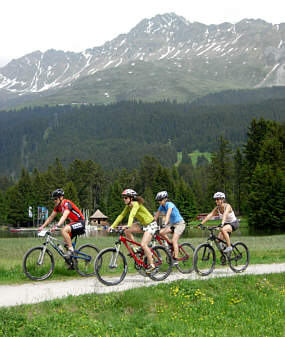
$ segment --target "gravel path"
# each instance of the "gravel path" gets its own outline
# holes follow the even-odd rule
[[[145,278],[138,274],[134,275],[128,274],[122,283],[116,286],[105,286],[99,282],[96,278],[85,278],[73,280],[61,281],[51,281],[33,282],[20,285],[0,285],[0,307],[5,307],[23,304],[28,304],[41,302],[64,297],[71,295],[78,295],[90,293],[107,293],[127,290],[132,288],[155,285],[162,282],[157,282],[153,281],[147,277]],[[176,272],[172,272],[171,275],[162,283],[168,283],[180,279],[186,279],[190,280],[205,279],[220,277],[225,277],[249,274],[261,274],[280,273],[285,272],[285,263],[280,264],[266,264],[250,265],[243,274],[237,274],[233,272],[228,268],[219,269],[215,269],[213,273],[205,277],[201,277],[194,272],[190,274],[183,274]]]

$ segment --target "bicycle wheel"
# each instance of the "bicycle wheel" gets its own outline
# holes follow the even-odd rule
[[[148,276],[143,267],[138,265],[135,260],[134,265],[134,267],[138,272],[141,276],[146,277]],[[144,259],[144,263],[147,264],[147,259],[145,255]]]
[[[178,262],[177,269],[182,273],[190,273],[194,270],[193,261],[193,257],[195,249],[190,243],[185,242],[180,245],[179,244],[179,249]]]
[[[95,272],[97,277],[99,281],[105,285],[109,286],[118,284],[123,281],[126,275],[127,271],[127,262],[125,256],[119,251],[114,248],[108,248],[101,251],[97,256],[95,260]]]
[[[232,270],[237,273],[243,272],[247,267],[249,263],[249,251],[247,247],[244,243],[240,242],[238,242],[232,245],[233,249],[230,254],[229,259],[229,265]]]
[[[213,270],[215,266],[216,260],[216,255],[214,250],[209,244],[205,243],[201,244],[195,249],[194,254],[193,260],[195,272],[196,271],[199,275],[204,276],[209,275]]]
[[[161,246],[156,246],[152,248],[153,254],[153,260],[156,268],[155,269],[152,273],[146,275],[153,279],[151,280],[159,281],[163,280],[167,278],[171,272],[172,268],[172,260],[170,255],[167,249]]]
[[[34,247],[27,251],[23,259],[23,271],[27,277],[33,280],[44,280],[48,278],[52,273],[54,269],[54,258],[50,250],[46,249],[42,246],[37,246],[39,247]]]
[[[95,275],[94,263],[97,256],[99,252],[98,248],[94,245],[90,244],[83,244],[78,250],[78,252],[74,252],[76,256],[73,257],[74,267],[77,272],[82,276],[86,277]]]

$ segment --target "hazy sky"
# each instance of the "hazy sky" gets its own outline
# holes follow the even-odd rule
[[[285,0],[279,0],[264,1],[258,0],[216,0],[138,0],[60,0],[0,0],[0,67],[9,61],[37,50],[44,52],[49,49],[67,50],[77,52],[97,46],[101,46],[105,42],[113,39],[120,34],[128,32],[144,18],[150,18],[158,14],[173,12],[184,17],[191,22],[196,21],[207,24],[219,24],[225,22],[235,23],[245,18],[260,18],[274,24],[285,22]]]

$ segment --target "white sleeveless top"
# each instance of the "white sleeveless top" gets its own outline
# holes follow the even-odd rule
[[[226,219],[225,220],[226,223],[231,223],[237,221],[237,219],[235,215],[233,210],[231,210],[233,211],[228,214]],[[219,219],[223,219],[223,215],[220,211],[219,207],[217,207],[219,217],[221,218]],[[225,206],[227,205],[226,203]]]

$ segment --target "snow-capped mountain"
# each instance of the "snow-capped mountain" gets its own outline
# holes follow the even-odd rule
[[[123,34],[99,47],[92,48],[78,53],[49,50],[44,53],[37,51],[12,61],[0,70],[0,106],[19,98],[34,100],[44,99],[48,102],[69,103],[73,101],[96,102],[105,103],[122,99],[138,98],[149,101],[165,98],[183,100],[190,100],[205,93],[232,88],[250,88],[264,86],[285,85],[285,24],[273,25],[261,20],[243,20],[236,24],[226,23],[218,25],[207,25],[199,23],[192,23],[174,13],[170,13],[143,20],[127,34]]]

